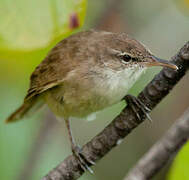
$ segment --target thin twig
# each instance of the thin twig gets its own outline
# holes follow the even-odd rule
[[[155,175],[168,161],[171,158],[175,155],[178,151],[187,141],[189,137],[189,108],[188,108],[180,119],[176,121],[163,137],[140,159],[136,165],[132,168],[128,174],[124,179],[125,180],[146,180],[151,179],[151,177]]]
[[[82,153],[86,158],[95,162],[101,159],[105,155],[114,147],[116,146],[118,141],[126,136],[135,128],[146,119],[142,116],[140,120],[137,118],[129,106],[127,106],[104,130],[96,136],[82,148]],[[138,97],[145,105],[151,109],[153,109],[169,92],[177,83],[184,75],[189,68],[189,41],[184,46],[171,60],[179,67],[179,70],[177,71],[165,68],[157,75],[155,77],[145,88],[139,95]],[[84,173],[80,167],[76,158],[72,154],[67,158],[44,177],[43,180],[74,180],[80,177]]]

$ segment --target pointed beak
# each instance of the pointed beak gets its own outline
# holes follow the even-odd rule
[[[146,66],[161,66],[170,68],[176,70],[179,68],[174,64],[166,60],[161,59],[154,56],[151,56],[150,58],[150,62],[146,64],[148,65]]]

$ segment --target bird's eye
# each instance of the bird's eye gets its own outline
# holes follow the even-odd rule
[[[122,58],[125,62],[129,62],[132,58],[130,55],[126,54],[122,56]]]
[[[131,55],[125,52],[121,53],[120,52],[119,56],[123,63],[127,63],[126,64],[131,61],[134,62],[139,60],[135,57],[134,57]]]

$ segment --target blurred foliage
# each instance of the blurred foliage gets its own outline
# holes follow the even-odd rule
[[[174,0],[178,8],[181,12],[187,16],[189,16],[189,0]]]
[[[39,119],[39,114],[34,116],[29,120],[9,125],[3,123],[5,119],[13,110],[20,105],[22,97],[24,97],[25,87],[29,80],[29,75],[34,68],[44,57],[52,46],[60,40],[68,36],[82,26],[83,24],[86,11],[86,0],[34,0],[30,1],[20,0],[9,1],[5,0],[0,0],[0,80],[1,84],[0,85],[0,105],[1,109],[0,118],[0,170],[0,179],[6,180],[17,179],[24,166],[33,143],[37,136],[41,122],[42,121],[34,121],[34,119]],[[43,156],[39,158],[40,164],[40,168],[37,168],[33,178],[38,179],[45,174],[56,165],[62,155],[62,153],[66,155],[69,151],[67,147],[63,149],[59,142],[53,140],[52,146],[47,148],[43,154]]]
[[[67,0],[35,0],[31,1],[19,0],[10,1],[4,0],[0,0],[0,20],[1,24],[0,29],[0,50],[12,50],[29,51],[41,48],[45,48],[51,44],[55,39],[59,38],[59,39],[69,35],[73,30],[72,24],[73,16],[76,16],[79,26],[83,24],[84,17],[86,5],[86,1],[82,0],[77,1],[73,0],[65,1]]]
[[[0,5],[0,60],[1,58],[0,65],[9,66],[10,63],[16,70],[16,67],[23,66],[23,71],[28,71],[28,67],[32,68],[43,58],[50,48],[60,40],[66,37],[75,30],[79,27],[83,25],[86,8],[86,0],[44,0],[34,0],[30,1],[20,0],[9,1],[5,0],[1,0]],[[4,71],[8,71],[5,68]]]
[[[179,153],[174,161],[167,178],[169,180],[188,180],[189,178],[189,171],[188,173],[189,167],[189,143],[187,143],[182,149]]]

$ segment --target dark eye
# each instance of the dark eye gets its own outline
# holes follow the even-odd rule
[[[126,54],[122,56],[122,58],[125,62],[129,62],[132,58],[130,55]]]

